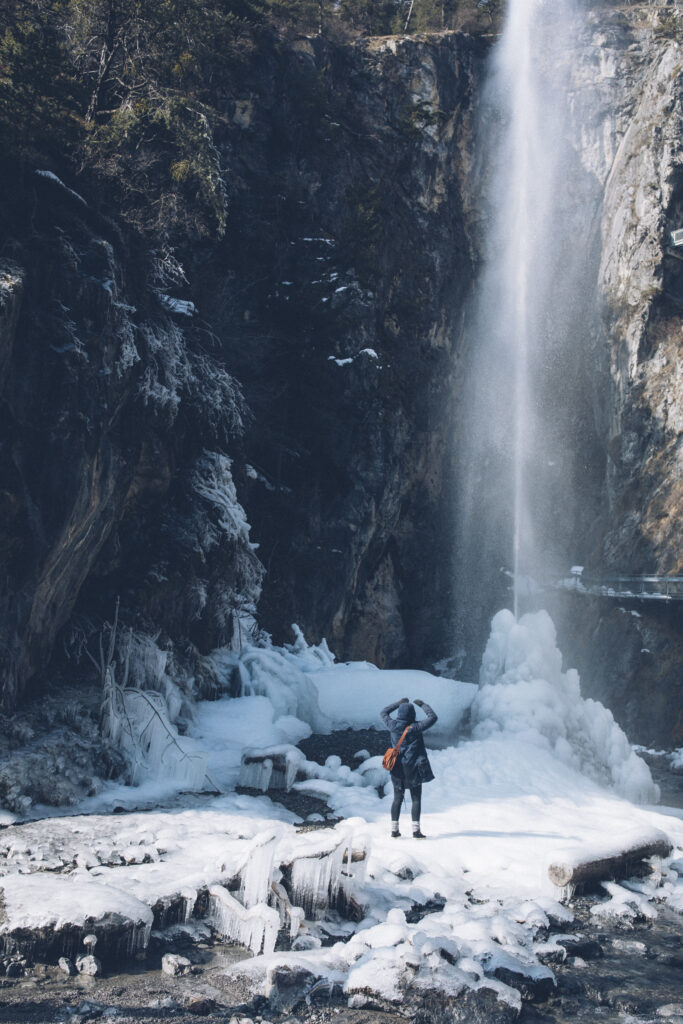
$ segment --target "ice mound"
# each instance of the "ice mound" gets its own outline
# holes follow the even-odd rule
[[[581,697],[579,676],[574,668],[562,673],[562,655],[557,646],[555,626],[545,610],[525,615],[517,622],[510,610],[502,610],[493,618],[490,636],[482,660],[479,690],[472,705],[473,737],[478,740],[509,735],[548,750],[557,758],[600,784],[609,786],[628,799],[640,803],[653,803],[659,799],[659,790],[653,781],[648,766],[633,750],[625,734],[615,721],[611,712],[599,702]]]

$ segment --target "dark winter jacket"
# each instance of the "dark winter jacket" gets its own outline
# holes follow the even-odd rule
[[[396,764],[391,773],[392,778],[402,782],[406,787],[412,787],[433,780],[434,776],[427,755],[422,734],[436,723],[438,715],[424,702],[422,708],[427,717],[423,721],[417,722],[415,708],[411,702],[397,702],[384,708],[380,714],[383,723],[390,733],[392,748],[397,745],[406,726],[411,725],[401,746]],[[396,718],[391,718],[391,713],[398,708]]]

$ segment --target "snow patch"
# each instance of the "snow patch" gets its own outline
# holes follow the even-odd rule
[[[54,173],[48,170],[37,169],[35,172],[36,175],[45,179],[50,180],[57,184],[65,191],[81,203],[86,206],[88,205],[85,199],[79,194],[70,188]]]

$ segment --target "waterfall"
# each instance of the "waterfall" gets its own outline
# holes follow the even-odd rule
[[[494,610],[509,599],[509,578],[513,580],[512,604],[516,617],[534,582],[563,571],[585,551],[591,531],[584,528],[590,483],[580,452],[590,444],[591,413],[584,372],[584,350],[593,328],[596,246],[594,229],[597,192],[570,142],[571,74],[581,10],[570,0],[509,0],[503,33],[492,54],[478,132],[478,163],[482,194],[482,267],[465,334],[465,399],[460,410],[457,593],[459,617],[477,620],[480,636]]]

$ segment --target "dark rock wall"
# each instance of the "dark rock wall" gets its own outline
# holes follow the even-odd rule
[[[307,38],[287,44],[267,36],[246,66],[242,94],[223,99],[216,139],[231,199],[225,242],[191,241],[179,253],[190,285],[120,226],[105,196],[87,193],[82,200],[48,175],[3,172],[0,376],[2,387],[2,605],[0,615],[3,704],[84,668],[63,662],[111,615],[120,595],[122,623],[159,636],[159,642],[192,664],[198,653],[232,639],[235,612],[253,612],[266,566],[259,622],[281,639],[295,620],[316,641],[325,634],[341,657],[367,657],[380,664],[420,664],[448,640],[442,623],[449,604],[449,501],[453,379],[459,310],[472,279],[472,248],[465,214],[472,106],[482,62],[482,49],[466,36],[447,35],[426,40],[379,40],[339,46]],[[192,319],[168,309],[163,293],[193,299],[199,312]],[[251,539],[235,486],[253,527]]]
[[[107,222],[55,180],[31,174],[23,180],[8,177],[2,212],[5,246],[14,256],[0,270],[2,368],[0,459],[2,517],[0,553],[0,681],[4,708],[9,711],[27,688],[52,687],[63,648],[74,650],[113,613],[116,596],[121,596],[122,622],[208,647],[225,642],[232,634],[231,613],[236,606],[254,606],[262,570],[250,546],[246,525],[224,523],[219,501],[234,490],[227,461],[221,453],[237,429],[244,405],[225,367],[204,355],[193,332],[165,310],[154,285],[154,262],[127,244],[113,222]]]
[[[450,502],[454,380],[460,311],[474,274],[467,208],[473,102],[481,73],[483,50],[468,37],[446,35],[425,40],[371,40],[343,48],[308,39],[258,58],[239,98],[226,106],[228,126],[221,144],[232,192],[229,234],[220,255],[192,271],[198,307],[219,329],[227,359],[243,385],[254,420],[244,443],[249,470],[247,507],[266,571],[259,621],[279,639],[295,620],[312,639],[324,635],[341,658],[368,658],[380,665],[422,664],[449,641],[445,624],[450,602]]]

